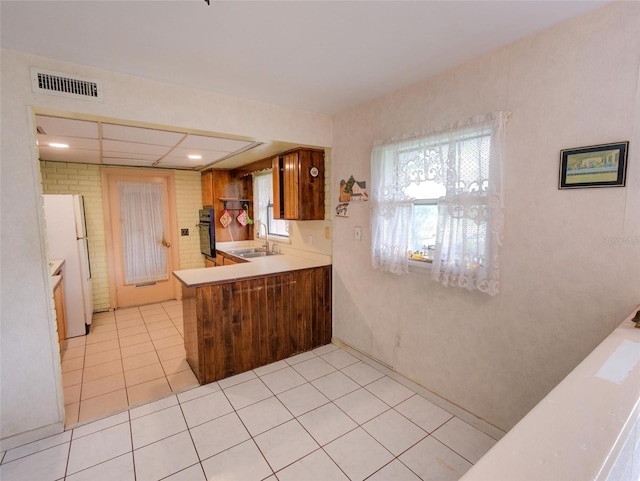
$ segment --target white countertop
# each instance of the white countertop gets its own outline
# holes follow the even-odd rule
[[[64,259],[52,259],[49,264],[50,268],[50,275],[52,276],[57,275],[65,261]]]
[[[606,479],[640,415],[640,330],[629,320],[635,315],[636,309],[560,383],[463,476],[461,481],[496,481],[500,480],[519,481],[589,481]]]
[[[283,254],[245,259],[247,262],[224,266],[174,271],[173,275],[187,287],[192,287],[256,277],[291,271],[331,265],[331,256],[309,253],[302,251],[287,250]],[[252,243],[229,242],[217,244],[217,250],[222,251],[256,245]]]

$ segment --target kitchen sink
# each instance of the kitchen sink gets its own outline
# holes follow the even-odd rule
[[[227,251],[230,254],[245,258],[251,258],[268,256],[275,255],[279,255],[276,253],[269,252],[262,248],[245,248],[241,249],[235,249]]]

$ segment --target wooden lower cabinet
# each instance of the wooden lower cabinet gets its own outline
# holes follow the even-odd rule
[[[223,257],[223,265],[233,265],[238,263],[238,262],[227,257]]]
[[[223,266],[232,265],[240,263],[244,263],[248,262],[247,260],[237,256],[234,256],[225,252],[217,251],[215,261],[216,266]]]
[[[205,384],[262,366],[331,342],[331,266],[294,271],[250,279],[191,288],[183,287],[184,330],[187,359],[200,383]]]

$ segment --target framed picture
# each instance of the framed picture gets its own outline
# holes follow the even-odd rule
[[[627,154],[629,141],[561,150],[559,189],[602,187],[625,187],[626,178]]]

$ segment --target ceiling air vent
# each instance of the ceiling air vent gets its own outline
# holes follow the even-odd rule
[[[32,90],[37,93],[43,93],[67,97],[80,98],[89,100],[102,101],[102,88],[101,81],[96,79],[86,78],[68,74],[40,69],[32,67],[31,72]]]

